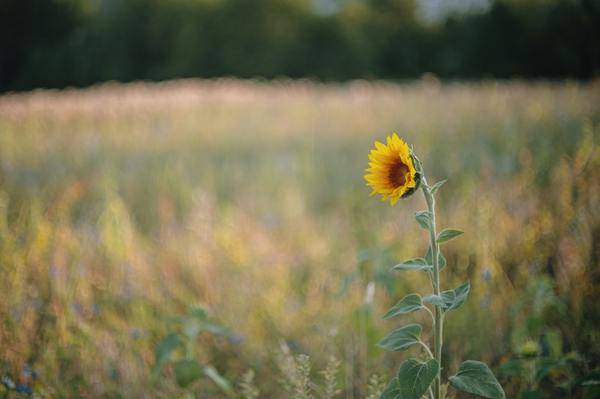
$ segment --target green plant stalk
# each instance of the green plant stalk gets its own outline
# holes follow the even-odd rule
[[[435,199],[430,189],[424,176],[422,177],[422,188],[427,204],[430,218],[429,231],[433,267],[432,280],[435,295],[440,295],[439,264],[439,248],[437,242],[435,211]],[[443,312],[440,306],[435,305],[434,330],[434,356],[439,366],[438,372],[434,382],[434,399],[440,399],[441,391],[441,366],[443,331]]]

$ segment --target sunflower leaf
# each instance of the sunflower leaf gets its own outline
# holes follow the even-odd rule
[[[193,382],[202,376],[203,372],[203,368],[197,361],[193,360],[183,360],[176,362],[174,366],[176,381],[180,387],[185,388]]]
[[[422,228],[427,230],[430,228],[431,222],[431,215],[429,211],[418,211],[420,212],[416,212],[415,217],[417,221]]]
[[[155,362],[157,370],[158,370],[171,358],[171,354],[177,349],[183,346],[183,342],[179,336],[174,333],[169,334],[159,342],[155,349]]]
[[[446,311],[453,310],[458,308],[463,305],[467,298],[470,291],[470,282],[467,282],[452,290],[444,291],[441,295],[447,305]]]
[[[397,376],[399,391],[399,396],[396,398],[407,399],[421,399],[437,375],[439,368],[438,363],[434,358],[426,362],[422,362],[414,358],[410,358],[401,364]]]
[[[406,350],[413,345],[418,343],[419,341],[422,328],[419,324],[410,324],[394,330],[378,343],[377,345],[383,349],[390,351],[402,351]]]
[[[424,258],[413,258],[403,262],[392,267],[391,270],[396,271],[422,270],[431,270],[432,268],[431,264],[428,264]]]
[[[381,394],[379,399],[401,399],[400,392],[400,386],[397,378],[393,378],[389,383]]]
[[[394,317],[398,315],[411,313],[423,308],[422,301],[420,295],[416,294],[409,294],[402,299],[387,312],[383,317],[383,319],[386,319]]]
[[[436,195],[435,194],[438,190],[447,180],[448,179],[444,179],[444,180],[439,181],[432,186],[431,185],[430,191],[432,195]]]
[[[505,393],[493,373],[486,364],[478,361],[468,360],[462,363],[457,374],[449,378],[450,385],[458,390],[490,399],[505,399]]]
[[[439,234],[437,238],[437,242],[439,243],[443,243],[449,241],[454,238],[463,234],[464,232],[460,230],[454,229],[443,229]]]
[[[467,298],[470,291],[470,283],[468,282],[452,290],[448,290],[443,292],[439,295],[429,295],[422,298],[423,303],[431,304],[436,306],[440,306],[444,312],[456,309],[463,305]]]

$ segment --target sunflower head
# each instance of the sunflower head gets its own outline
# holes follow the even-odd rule
[[[407,197],[417,190],[420,184],[421,176],[421,170],[419,161],[414,156],[406,143],[394,133],[387,137],[386,145],[377,141],[376,140],[374,149],[372,149],[369,155],[369,166],[364,177],[368,184],[372,189],[371,195],[381,194],[383,201],[389,200],[393,206],[400,198]]]

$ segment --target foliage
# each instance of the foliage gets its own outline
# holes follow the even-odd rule
[[[438,190],[440,223],[463,228],[467,233],[443,245],[448,290],[470,281],[469,298],[444,324],[443,373],[455,374],[461,359],[479,359],[496,371],[530,339],[540,345],[544,329],[525,334],[515,332],[525,325],[540,325],[526,316],[552,292],[560,301],[544,311],[544,324],[561,332],[563,354],[575,353],[583,361],[565,363],[577,378],[591,374],[600,359],[598,281],[598,186],[599,92],[597,84],[500,82],[439,85],[431,81],[400,85],[389,83],[318,84],[295,81],[259,82],[235,80],[200,81],[192,80],[157,84],[109,84],[85,90],[44,91],[0,96],[0,293],[0,377],[32,389],[37,397],[181,397],[174,373],[174,361],[185,360],[185,350],[177,349],[157,379],[154,373],[156,345],[170,333],[183,334],[183,324],[168,322],[172,315],[188,316],[188,304],[203,303],[213,316],[208,322],[229,327],[234,336],[199,332],[193,359],[217,369],[234,386],[250,368],[262,398],[287,397],[277,380],[276,349],[284,339],[293,354],[310,354],[312,383],[323,386],[321,374],[332,354],[342,362],[337,379],[343,396],[366,397],[370,375],[377,374],[388,380],[397,370],[399,353],[388,354],[375,344],[393,328],[395,319],[380,318],[408,292],[430,293],[426,272],[404,272],[411,278],[399,279],[388,269],[395,261],[428,252],[417,224],[405,222],[425,206],[421,198],[403,202],[402,211],[364,199],[369,190],[362,183],[365,149],[383,131],[409,132],[414,147],[428,149],[419,155],[432,179],[453,176]],[[518,376],[497,375],[509,398],[528,388],[526,369]],[[188,387],[199,397],[219,397],[221,390],[207,378]],[[545,378],[537,389],[554,398],[560,379]],[[426,327],[429,316],[424,310],[403,315]],[[574,385],[572,397],[579,399],[591,386]],[[534,290],[530,284],[544,276],[553,283]],[[423,329],[422,340],[429,339],[429,329]],[[520,297],[523,312],[517,312]]]
[[[501,364],[500,371],[510,382],[520,399],[531,399],[551,397],[572,397],[577,392],[581,392],[584,398],[591,398],[600,395],[600,384],[598,380],[598,366],[575,351],[565,352],[563,347],[564,337],[559,324],[556,323],[556,316],[564,317],[568,307],[565,299],[556,294],[554,283],[546,275],[530,282],[522,297],[512,307],[512,320],[515,326],[511,335],[512,356]]]
[[[421,259],[423,268],[412,269],[427,273],[434,292],[422,298],[417,294],[409,294],[384,315],[384,319],[421,310],[427,311],[431,316],[433,335],[433,351],[421,338],[422,328],[420,324],[408,324],[391,332],[378,345],[384,349],[390,351],[406,350],[418,344],[425,350],[426,357],[423,361],[413,358],[404,361],[395,376],[381,395],[381,399],[420,399],[424,396],[434,399],[443,399],[441,370],[442,362],[443,323],[449,311],[459,308],[466,300],[470,290],[469,281],[454,290],[441,291],[440,272],[447,262],[441,262],[442,257],[440,245],[464,233],[458,229],[443,229],[438,235],[436,231],[436,204],[435,195],[441,184],[437,183],[430,187],[424,175],[421,163],[413,153],[409,158],[399,156],[391,162],[392,156],[385,155],[385,162],[381,168],[396,161],[395,167],[404,167],[407,173],[411,173],[403,162],[416,162],[416,170],[422,181],[421,186],[427,205],[427,210],[415,212],[415,219],[421,227],[429,232],[430,241],[427,255]],[[456,375],[449,377],[449,384],[457,390],[490,399],[505,399],[504,391],[487,365],[478,361],[468,360],[462,363]],[[384,177],[384,189],[405,184],[408,179],[394,180],[391,174]],[[379,151],[385,154],[393,151],[393,141],[388,138],[387,147],[376,142]],[[407,271],[411,269],[394,266],[392,270]],[[428,309],[427,305],[431,305],[433,310]],[[404,261],[401,265],[410,264]]]
[[[440,21],[428,23],[419,18],[417,1],[384,0],[319,1],[299,0],[103,0],[4,0],[0,18],[0,91],[48,87],[81,86],[103,81],[161,80],[171,78],[231,76],[246,77],[311,77],[328,80],[367,78],[415,78],[426,72],[453,78],[486,77],[567,77],[590,78],[599,74],[600,54],[593,38],[600,36],[600,4],[592,0],[511,1],[497,0],[485,11],[463,15],[453,14]],[[318,10],[318,4],[334,5],[326,14]]]
[[[299,354],[295,355],[290,352],[290,348],[284,344],[281,352],[278,357],[278,364],[281,375],[280,383],[287,397],[294,399],[311,399],[315,398],[328,399],[333,399],[338,396],[341,392],[338,386],[338,376],[341,364],[334,356],[330,357],[328,361],[325,369],[320,372],[322,376],[322,381],[312,377],[311,373],[312,365],[310,357],[304,354]]]
[[[254,379],[255,375],[253,370],[249,370],[242,376],[242,380],[240,382],[240,388],[241,396],[245,399],[255,399],[259,397],[260,393],[259,389],[254,385]]]
[[[231,337],[233,336],[227,329],[210,321],[204,308],[197,306],[192,306],[185,317],[176,318],[171,322],[177,329],[164,337],[157,345],[155,349],[155,359],[154,372],[156,376],[160,375],[165,366],[172,366],[177,384],[183,389],[190,388],[191,385],[202,377],[206,377],[211,380],[225,393],[231,396],[233,392],[231,384],[211,365],[201,363],[195,359],[197,341],[200,334],[206,332]]]

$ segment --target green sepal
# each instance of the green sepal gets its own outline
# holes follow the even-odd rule
[[[417,157],[413,155],[412,150],[410,156],[412,160],[415,171],[414,179],[415,183],[415,186],[407,190],[402,194],[401,198],[405,198],[411,195],[420,188],[423,173],[421,164]]]

